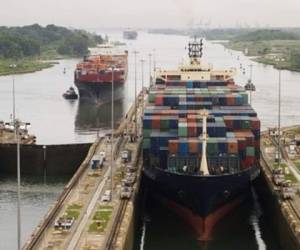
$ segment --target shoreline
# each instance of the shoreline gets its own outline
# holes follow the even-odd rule
[[[44,70],[45,69],[50,68],[56,65],[56,64],[60,64],[59,60],[71,59],[75,59],[79,57],[71,56],[67,56],[57,55],[49,56],[45,55],[42,59],[26,58],[24,58],[18,61],[16,61],[12,59],[0,59],[0,77],[3,76],[22,74],[32,73]],[[9,66],[13,64],[16,64],[17,66],[16,68],[12,68]]]
[[[31,60],[27,60],[16,64],[19,65],[15,68],[10,68],[9,65],[12,65],[11,61],[3,60],[4,61],[0,61],[0,76],[6,76],[16,74],[21,74],[32,73],[43,70],[44,69],[50,68],[59,63],[58,61],[45,61]]]
[[[217,43],[222,45],[226,48],[231,50],[236,51],[242,52],[245,56],[256,62],[261,64],[273,66],[276,69],[287,70],[295,72],[300,72],[300,68],[296,68],[292,66],[286,55],[283,54],[285,53],[268,53],[261,55],[257,52],[259,52],[259,46],[254,45],[249,41],[234,43],[233,43],[229,41],[227,42],[217,42]],[[246,56],[245,51],[246,48],[250,50]],[[287,45],[285,48],[289,48]]]

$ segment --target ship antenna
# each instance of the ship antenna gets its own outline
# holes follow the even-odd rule
[[[200,139],[202,138],[202,157],[200,167],[200,173],[202,173],[204,175],[210,175],[209,173],[207,161],[207,156],[206,152],[207,146],[207,138],[208,140],[207,131],[207,118],[209,114],[207,110],[204,109],[199,112],[199,115],[202,116],[202,125],[203,131],[202,135],[203,136],[198,138]]]

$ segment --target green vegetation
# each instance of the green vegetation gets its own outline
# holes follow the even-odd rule
[[[289,180],[294,183],[298,182],[297,181],[296,177],[290,172],[288,173],[290,174],[285,174],[285,180]],[[288,167],[286,163],[282,163],[281,162],[280,167],[284,169]],[[274,163],[273,166],[274,169],[276,169],[280,166],[279,165],[278,163]]]
[[[14,61],[10,59],[5,60],[1,59],[0,60],[0,75],[8,75],[14,73],[19,73],[17,74],[24,73],[28,73],[38,71],[47,68],[51,67],[54,63],[55,62],[37,60],[27,59],[23,59],[19,61],[18,60],[17,67],[15,68],[10,67],[10,65],[14,64]]]
[[[53,64],[44,62],[41,60],[51,60],[64,57],[80,57],[88,53],[88,47],[91,47],[103,42],[102,37],[82,30],[73,30],[53,25],[48,25],[44,27],[37,24],[19,27],[10,27],[0,26],[0,74],[22,73],[31,72],[51,66]],[[9,66],[13,61],[17,66],[17,68],[13,70]]]
[[[93,217],[93,220],[89,227],[89,232],[101,233],[105,230],[110,219],[112,214],[112,207],[110,206],[100,206],[98,210],[95,213]]]
[[[300,161],[296,161],[294,162],[295,166],[299,169],[297,170],[300,170]]]
[[[77,210],[82,208],[82,206],[78,204],[75,203],[73,204],[69,206],[68,205],[68,209],[77,209]]]
[[[77,219],[79,217],[80,213],[80,211],[82,207],[81,205],[77,204],[74,203],[74,204],[68,206],[66,212],[68,218],[73,218]]]
[[[77,218],[79,217],[80,213],[79,211],[75,210],[67,210],[66,212],[67,216],[65,217],[70,218],[78,219]]]
[[[255,61],[266,64],[274,65],[275,68],[283,69],[287,69],[296,71],[300,71],[300,35],[296,33],[278,30],[259,30],[235,37],[228,43],[224,45],[231,49],[245,52],[246,50],[248,56],[255,56]]]
[[[187,35],[191,36],[204,37],[209,40],[225,40],[230,41],[223,44],[228,48],[235,50],[243,51],[247,50],[248,51],[247,55],[256,57],[254,60],[261,63],[272,65],[276,68],[296,71],[300,71],[300,28],[263,29],[247,28],[235,28],[215,29],[194,28],[190,29],[154,29],[149,31],[152,33],[183,35]]]
[[[280,167],[284,169],[285,168],[287,167],[287,164],[285,163],[280,163]],[[279,164],[277,163],[273,163],[273,168],[277,169],[279,166]]]
[[[243,34],[237,36],[232,39],[234,41],[263,41],[282,40],[295,40],[299,39],[299,36],[293,33],[276,29],[261,29],[263,30],[258,30]]]
[[[290,173],[286,175],[285,174],[285,179],[288,180],[289,180],[293,183],[296,183],[297,181],[296,177],[291,173]]]

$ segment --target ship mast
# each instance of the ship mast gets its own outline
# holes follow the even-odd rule
[[[206,152],[207,146],[207,138],[208,140],[207,131],[207,118],[209,114],[207,110],[204,109],[199,112],[199,115],[202,116],[202,125],[203,131],[202,136],[203,137],[199,136],[199,139],[202,139],[202,157],[200,167],[200,173],[202,173],[204,175],[209,175],[207,160],[207,156]]]
[[[191,61],[191,64],[199,64],[203,54],[203,39],[200,39],[199,43],[195,35],[194,40],[195,41],[189,42],[188,47],[188,55]]]

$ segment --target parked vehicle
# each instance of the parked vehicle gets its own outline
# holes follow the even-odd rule
[[[127,150],[125,150],[121,152],[121,156],[122,162],[130,162],[131,160],[131,151]]]
[[[293,197],[295,193],[295,191],[290,180],[285,180],[287,181],[282,182],[281,187],[281,194],[283,199],[293,199]]]
[[[120,198],[123,199],[130,199],[132,192],[133,188],[132,190],[132,187],[124,186],[122,188],[121,186]]]
[[[136,178],[135,176],[126,176],[123,180],[124,184],[127,186],[133,186],[134,182],[135,184]]]
[[[106,159],[106,152],[102,151],[99,153],[101,159],[102,157],[104,162]]]
[[[102,195],[101,200],[103,202],[107,202],[111,201],[111,190],[106,190],[104,194]]]
[[[135,166],[131,165],[127,165],[126,169],[130,172],[135,172],[137,169]]]

